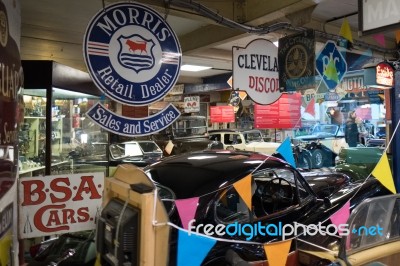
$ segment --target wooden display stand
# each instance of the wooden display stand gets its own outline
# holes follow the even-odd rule
[[[139,261],[141,266],[168,265],[169,241],[170,227],[166,224],[169,220],[168,215],[159,197],[154,203],[154,185],[150,179],[146,176],[142,170],[131,164],[120,164],[117,168],[113,176],[105,179],[105,187],[103,199],[103,208],[113,198],[118,198],[125,202],[128,198],[128,203],[134,207],[140,209],[140,242]],[[144,193],[139,193],[131,189],[131,184],[143,184],[153,188],[152,192]],[[154,204],[156,204],[155,215],[154,214]],[[155,220],[158,225],[152,225]]]

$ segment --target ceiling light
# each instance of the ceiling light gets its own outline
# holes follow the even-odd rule
[[[201,71],[213,68],[208,66],[202,66],[194,65],[184,64],[186,65],[182,65],[181,68],[182,71],[190,71],[194,72]]]

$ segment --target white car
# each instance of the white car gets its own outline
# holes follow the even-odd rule
[[[209,139],[213,141],[217,141],[222,143],[224,149],[237,150],[241,150],[258,152],[267,154],[271,154],[275,153],[277,148],[281,145],[281,143],[271,142],[264,142],[261,131],[257,130],[238,131],[234,130],[226,130],[213,130],[209,131]]]

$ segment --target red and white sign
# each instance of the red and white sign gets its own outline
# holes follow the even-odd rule
[[[302,98],[300,93],[296,93],[294,94],[283,94],[281,98],[276,102],[270,105],[265,106],[261,105],[255,104],[254,109],[254,127],[258,129],[283,128],[296,128],[301,127],[301,104]]]
[[[18,193],[19,197],[19,224],[20,238],[27,238],[38,237],[76,231],[91,230],[95,228],[95,221],[100,212],[102,204],[102,196],[104,185],[104,173],[86,173],[84,174],[76,174],[57,176],[33,177],[21,178],[19,181]]]
[[[391,65],[387,64],[389,63],[381,62],[383,63],[379,63],[376,67],[376,82],[378,85],[382,85],[386,86],[393,87],[394,81],[394,70]]]
[[[187,113],[196,112],[200,112],[200,97],[198,96],[191,96],[189,97],[185,97],[184,100],[184,112]]]
[[[263,39],[256,39],[248,44],[246,48],[233,47],[233,86],[234,90],[246,91],[250,98],[255,102],[262,105],[267,105],[273,103],[279,99],[281,95],[279,83],[278,60],[278,48],[270,41]]]
[[[210,119],[211,123],[224,123],[235,122],[235,118],[234,107],[232,106],[211,106],[210,109]]]

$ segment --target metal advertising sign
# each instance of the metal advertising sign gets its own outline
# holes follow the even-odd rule
[[[315,87],[315,35],[314,30],[308,30],[303,32],[287,36],[279,39],[278,57],[279,65],[279,82],[282,91],[296,91],[309,89]]]
[[[336,87],[343,79],[347,71],[347,64],[345,60],[333,41],[327,41],[324,47],[321,51],[317,57],[316,62],[316,68],[319,74],[322,78],[325,84],[330,91],[333,91]]]
[[[393,67],[389,64],[385,62],[380,62],[382,63],[377,64],[376,69],[376,83],[379,85],[387,86],[389,87],[393,87],[394,83],[394,71]]]
[[[181,49],[177,37],[172,29],[158,13],[147,6],[136,3],[117,3],[108,6],[98,12],[89,23],[84,39],[84,58],[91,77],[97,86],[110,98],[121,103],[129,105],[147,105],[163,98],[172,89],[178,78],[181,64]]]
[[[192,96],[188,97],[185,97],[184,100],[184,109],[185,113],[198,112],[200,112],[200,96]]]
[[[59,176],[31,177],[25,177],[19,180],[19,230],[21,238],[28,238],[94,229],[95,227],[95,220],[101,209],[102,203],[102,195],[104,187],[104,173],[84,173]]]
[[[170,125],[180,116],[180,112],[178,110],[174,105],[170,104],[164,109],[158,113],[148,117],[138,119],[134,119],[126,117],[121,117],[107,109],[99,103],[90,108],[86,114],[89,117],[100,126],[106,129],[110,132],[120,135],[131,136],[142,136],[157,132],[162,130],[166,128]]]
[[[278,48],[270,41],[263,39],[256,39],[248,44],[246,48],[237,47],[233,47],[233,86],[234,90],[246,91],[250,98],[255,102],[262,105],[270,104],[278,100],[281,95],[279,83],[278,62]]]

